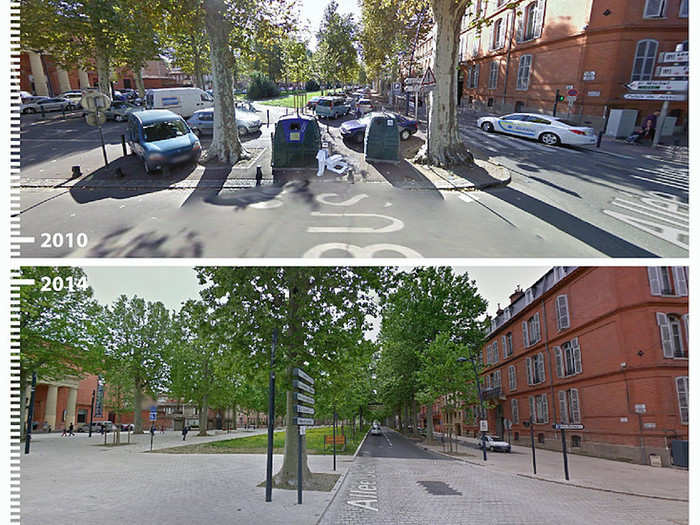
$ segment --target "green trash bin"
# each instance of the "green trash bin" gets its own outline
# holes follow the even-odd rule
[[[292,115],[280,118],[276,124],[272,145],[272,167],[276,169],[289,168],[315,168],[317,164],[316,156],[321,147],[321,134],[319,126],[315,118],[301,115]]]
[[[395,116],[387,113],[374,113],[365,133],[364,150],[365,160],[397,163],[400,159],[399,155],[400,145],[399,125]]]

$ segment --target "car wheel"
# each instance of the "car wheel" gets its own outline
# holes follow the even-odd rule
[[[404,129],[405,130],[402,130],[400,134],[400,138],[403,140],[408,140],[410,136],[410,132],[408,130]]]
[[[201,133],[201,131],[197,128],[192,128],[192,132],[198,137],[200,137]]]
[[[117,114],[114,116],[114,120],[117,122],[122,122],[124,119],[123,115]]]
[[[560,144],[560,140],[558,136],[554,133],[546,132],[539,136],[539,141],[545,144],[554,146]]]
[[[243,126],[239,126],[238,129],[238,135],[241,137],[246,135],[247,133],[247,129]]]
[[[492,447],[490,447],[490,451],[493,452],[495,451],[495,449],[492,445]]]
[[[494,131],[494,127],[492,123],[490,122],[484,122],[483,124],[482,122],[481,129],[484,131],[490,133]]]
[[[36,109],[30,107],[25,110],[26,113],[31,114],[36,113]]]

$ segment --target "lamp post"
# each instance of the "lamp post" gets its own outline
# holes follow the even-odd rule
[[[93,419],[95,404],[95,391],[94,388],[92,392],[91,403],[90,419],[89,426],[89,437],[91,437],[92,433]]]
[[[478,371],[476,366],[476,362],[474,357],[470,352],[469,358],[465,357],[461,357],[457,358],[457,362],[463,363],[464,362],[471,361],[473,368],[477,387],[477,391],[480,405],[481,419],[485,419],[486,413],[484,408],[483,399],[481,391]],[[481,430],[481,441],[484,461],[487,461],[486,442],[485,436],[486,432]]]

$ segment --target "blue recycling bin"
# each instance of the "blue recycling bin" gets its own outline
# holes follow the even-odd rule
[[[290,115],[279,119],[275,126],[275,130],[272,145],[272,167],[277,169],[284,168],[301,168],[316,167],[317,163],[316,155],[321,148],[321,132],[317,120],[312,117],[300,115]]]

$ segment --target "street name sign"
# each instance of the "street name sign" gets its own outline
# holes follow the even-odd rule
[[[302,370],[298,368],[294,368],[293,371],[293,375],[300,378],[301,379],[312,385],[314,384],[315,380],[312,378]]]
[[[686,51],[682,52],[663,52],[659,54],[659,62],[665,63],[672,62],[689,62],[689,53]]]
[[[293,417],[293,424],[299,426],[309,426],[314,425],[314,419],[312,418],[297,417]]]
[[[150,410],[149,418],[152,422],[153,421],[157,420],[157,408],[156,406],[152,406]]]
[[[294,405],[294,411],[298,413],[311,414],[312,416],[315,412],[314,408],[303,406],[305,405]]]
[[[662,94],[640,93],[629,93],[624,95],[624,98],[630,100],[650,100],[673,101],[685,101],[687,97],[683,94]]]
[[[305,435],[306,433],[306,427],[304,426],[299,426],[299,434],[301,435]]]
[[[309,385],[298,380],[293,380],[293,387],[298,389],[303,390],[311,394],[314,394],[315,392],[314,388]]]
[[[655,76],[660,77],[687,77],[689,74],[689,66],[659,66],[656,68],[656,72]]]
[[[584,429],[584,425],[580,424],[554,424],[553,427],[556,430],[582,430]]]
[[[681,81],[673,80],[645,80],[643,81],[633,81],[625,84],[628,89],[635,90],[658,91],[688,91],[688,80]]]
[[[420,84],[421,82],[421,78],[415,77],[409,77],[404,80],[404,85]]]
[[[315,402],[314,398],[298,392],[294,392],[293,395],[293,400],[303,402],[309,404],[314,404]]]

